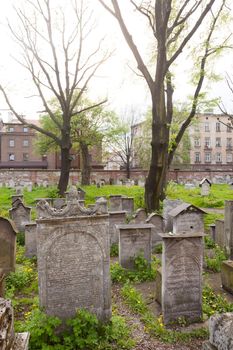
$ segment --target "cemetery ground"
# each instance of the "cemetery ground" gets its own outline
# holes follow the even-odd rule
[[[224,252],[213,242],[209,236],[205,237],[205,253],[203,277],[203,322],[187,325],[184,319],[180,319],[178,323],[170,326],[169,328],[164,326],[160,305],[155,300],[155,280],[158,269],[161,265],[161,259],[162,245],[157,246],[153,252],[151,268],[143,256],[137,256],[134,261],[136,269],[132,272],[123,268],[117,262],[118,249],[116,245],[111,247],[112,306],[113,313],[111,323],[104,325],[99,323],[95,317],[84,310],[80,310],[75,318],[68,321],[69,331],[64,331],[60,337],[56,331],[60,325],[60,320],[54,317],[48,317],[39,309],[37,263],[36,258],[26,258],[24,254],[24,234],[18,234],[17,239],[16,271],[8,276],[6,280],[6,298],[11,298],[14,309],[16,331],[30,331],[30,350],[46,350],[53,349],[58,350],[93,349],[133,349],[137,350],[170,349],[201,349],[203,341],[208,338],[207,320],[213,313],[233,311],[233,296],[222,289],[220,276],[221,262],[227,258]],[[188,189],[172,183],[168,188],[168,197],[172,199],[181,199],[202,208],[209,208],[217,210],[205,215],[205,229],[208,234],[208,225],[223,217],[224,200],[233,199],[233,190],[227,185],[212,185],[210,196],[202,197],[198,188]],[[86,204],[95,203],[95,196],[108,196],[114,194],[120,194],[135,197],[135,209],[143,207],[143,189],[137,186],[128,187],[124,186],[104,186],[100,188],[90,186],[85,188],[86,194]],[[34,207],[36,198],[57,197],[56,189],[52,187],[46,188],[38,187],[29,192],[24,190],[24,201],[26,205]],[[0,188],[0,216],[8,217],[8,211],[11,206],[11,196],[16,191],[8,188]],[[35,219],[35,212],[33,211],[33,219]]]

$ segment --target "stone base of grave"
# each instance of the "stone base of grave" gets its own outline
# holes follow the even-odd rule
[[[229,313],[219,314],[214,314],[214,315],[210,317],[209,322],[209,343],[213,346],[208,348],[209,347],[203,348],[206,350],[212,349],[215,350],[229,350],[233,349],[233,313],[227,312]]]
[[[157,271],[156,278],[155,283],[156,281],[156,300],[161,306],[162,302],[162,270],[160,267]]]
[[[224,261],[222,264],[221,271],[222,287],[229,292],[233,294],[233,261],[229,260],[228,261]]]
[[[207,341],[205,342],[204,342],[202,346],[202,350],[219,350],[214,346],[208,341]]]
[[[17,333],[15,336],[15,340],[13,345],[12,350],[28,350],[29,342],[29,333],[27,332],[23,332],[25,333]]]

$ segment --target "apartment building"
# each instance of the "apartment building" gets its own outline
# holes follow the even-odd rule
[[[41,156],[36,152],[35,147],[36,131],[22,124],[17,120],[10,118],[10,121],[6,122],[0,121],[0,168],[9,168],[14,169],[19,168],[32,169],[60,169],[61,165],[61,157],[59,152],[53,152],[49,154]],[[100,145],[91,149],[90,159],[91,157],[91,164],[93,168],[103,168],[102,159],[102,145]],[[78,169],[82,169],[82,163],[80,153],[74,150],[71,153],[72,160],[71,164],[71,168]],[[35,124],[39,124],[39,120],[32,120],[28,122]]]
[[[191,145],[190,156],[190,164],[202,164],[209,165],[207,164],[225,165],[229,164],[230,166],[233,162],[233,131],[230,117],[220,114],[214,114],[206,113],[204,114],[198,114],[196,123],[189,127],[189,133]]]

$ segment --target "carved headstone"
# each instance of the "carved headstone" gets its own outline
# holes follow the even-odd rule
[[[147,216],[146,223],[151,224],[154,226],[151,231],[152,231],[152,247],[154,247],[154,246],[162,241],[161,236],[158,234],[164,232],[164,226],[163,217],[160,215],[156,213],[151,213],[148,217]]]
[[[25,256],[30,257],[30,258],[37,255],[37,231],[36,233],[37,228],[36,223],[32,222],[25,225]]]
[[[204,222],[203,215],[205,212],[197,207],[191,204],[187,203],[183,203],[178,206],[169,212],[169,214],[173,219],[173,232],[174,234],[179,233],[200,232],[204,232]]]
[[[233,201],[227,200],[229,201],[225,201],[225,207],[224,224],[224,228],[225,244],[225,248],[227,252],[230,256],[230,259],[233,260]]]
[[[124,211],[115,211],[111,212],[110,210],[109,215],[109,228],[110,244],[114,244],[119,243],[119,233],[117,227],[116,229],[116,225],[123,224],[127,223],[126,222],[126,212]]]
[[[38,233],[37,238],[38,272],[39,274],[39,294],[40,306],[44,308],[47,314],[57,316],[64,320],[74,316],[78,308],[84,308],[96,314],[100,320],[108,320],[111,316],[111,304],[110,275],[109,271],[110,259],[108,216],[104,211],[106,206],[102,201],[98,201],[94,209],[87,209],[79,205],[77,200],[72,203],[68,202],[67,207],[58,212],[43,203],[38,203],[39,215],[40,219],[36,221]]]
[[[184,318],[191,323],[200,320],[202,316],[202,276],[203,254],[203,234],[199,233],[189,233],[172,235],[168,234],[162,234],[163,242],[162,269],[162,306],[163,316],[165,324],[168,324],[179,319],[180,317]]]
[[[132,214],[134,211],[134,198],[132,197],[122,197],[122,210],[128,212],[126,213]]]
[[[134,260],[138,255],[143,254],[144,257],[150,264],[151,260],[151,230],[154,225],[148,224],[130,224],[126,225],[117,225],[117,229],[119,230],[119,262],[123,268],[135,269]]]
[[[9,210],[10,217],[13,221],[18,231],[23,232],[25,228],[25,225],[30,222],[31,208],[32,207],[27,207],[18,199],[14,202],[14,206]]]
[[[11,196],[12,200],[12,206],[13,208],[16,204],[17,206],[18,198],[22,203],[23,201],[23,194],[15,194],[17,195],[13,195]]]
[[[165,227],[164,226],[165,232],[169,232],[173,230],[173,219],[169,214],[171,210],[175,208],[179,205],[183,203],[184,202],[178,199],[176,200],[165,199],[163,202],[163,215]]]
[[[139,208],[139,210],[138,208],[133,216],[133,218],[131,222],[136,224],[143,223],[141,224],[145,223],[146,219],[147,219],[147,215],[145,209],[143,208]]]
[[[204,196],[208,196],[210,192],[211,182],[212,181],[210,181],[206,178],[204,178],[199,184],[199,185],[201,189],[201,195]]]
[[[114,211],[122,211],[122,196],[120,195],[110,195],[109,198],[109,211],[113,212]]]
[[[15,270],[15,261],[16,239],[16,232],[11,222],[8,220],[4,218],[0,217],[0,265],[1,271],[3,274],[7,274],[10,272]]]

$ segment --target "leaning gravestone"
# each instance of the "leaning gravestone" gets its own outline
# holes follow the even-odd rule
[[[26,333],[19,333],[15,334],[14,331],[14,320],[13,309],[11,305],[11,301],[0,298],[0,349],[3,350],[28,350],[29,340],[29,333],[25,332]]]
[[[25,225],[25,256],[30,258],[37,255],[37,240],[36,233],[37,233],[36,229],[37,227],[35,222],[33,222]]]
[[[165,199],[163,202],[163,215],[165,227],[164,226],[165,232],[169,232],[173,230],[173,219],[169,214],[171,210],[175,208],[179,205],[183,203],[184,202],[178,199],[176,200]]]
[[[59,317],[64,320],[72,317],[76,314],[76,310],[80,308],[84,308],[96,314],[101,321],[108,320],[111,316],[111,303],[110,274],[109,270],[110,262],[108,215],[105,210],[107,202],[100,199],[96,204],[93,210],[82,207],[77,200],[77,192],[72,188],[67,206],[59,211],[52,208],[44,200],[37,204],[38,215],[37,226],[37,248],[39,283],[39,294],[40,306],[44,308],[47,314]]]
[[[12,223],[8,220],[2,217],[0,217],[0,265],[1,271],[3,274],[7,274],[15,270],[15,260],[16,240],[16,232],[14,228]]]
[[[14,206],[9,210],[10,217],[13,221],[18,231],[23,232],[25,228],[25,225],[30,222],[31,211],[31,207],[26,207],[19,198],[14,202]]]
[[[117,229],[119,230],[119,262],[122,267],[130,269],[135,269],[134,260],[138,255],[142,254],[146,260],[150,263],[151,261],[151,230],[154,226],[150,224],[129,224],[127,225],[117,225]]]
[[[166,325],[172,322],[178,321],[181,317],[186,319],[190,323],[200,320],[202,316],[202,276],[203,254],[203,233],[197,232],[199,233],[191,233],[171,235],[170,233],[160,234],[163,239],[162,272],[162,309],[164,321]]]
[[[158,234],[164,232],[164,226],[163,217],[160,215],[156,213],[151,213],[147,218],[145,222],[148,224],[152,224],[153,225],[152,232],[152,247],[156,246],[158,243],[162,242],[161,236]]]

